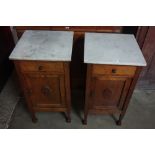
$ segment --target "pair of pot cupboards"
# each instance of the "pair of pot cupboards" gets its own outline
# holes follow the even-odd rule
[[[26,30],[22,36],[10,56],[10,59],[13,60],[18,74],[22,90],[24,94],[28,108],[32,117],[33,122],[37,121],[35,114],[35,112],[42,111],[65,112],[67,120],[67,122],[71,122],[71,101],[70,78],[70,65],[72,53],[73,41],[73,37],[74,33],[70,31],[67,32],[63,31],[48,31]],[[129,102],[142,67],[147,65],[146,64],[145,60],[133,35],[106,33],[85,33],[84,42],[84,61],[87,65],[86,90],[85,91],[85,103],[83,124],[87,124],[87,117],[89,113],[102,114],[119,114],[119,119],[115,122],[120,125],[128,106]]]

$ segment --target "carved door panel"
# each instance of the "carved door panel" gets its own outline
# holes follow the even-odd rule
[[[64,79],[63,75],[55,75],[37,74],[26,74],[25,76],[25,80],[27,84],[27,92],[33,105],[33,107],[47,108],[54,107],[64,107],[65,105],[65,92]]]
[[[92,82],[91,86],[90,99],[90,108],[96,109],[107,108],[116,108],[121,109],[123,102],[125,99],[128,89],[130,85],[131,79],[129,78],[123,77],[94,77],[91,82]]]

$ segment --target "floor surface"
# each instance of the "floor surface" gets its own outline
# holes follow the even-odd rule
[[[72,115],[71,113],[72,122],[70,123],[66,123],[64,115],[62,113],[44,112],[40,112],[36,114],[38,121],[37,123],[32,123],[31,119],[26,107],[24,99],[21,99],[19,103],[17,104],[16,108],[12,117],[12,120],[9,127],[11,129],[144,129],[155,128],[155,91],[145,91],[135,90],[133,95],[128,109],[121,126],[116,125],[113,117],[108,115],[89,115],[88,120],[88,124],[84,126],[81,122],[83,115],[83,111],[82,111],[84,103],[82,98],[84,95],[82,92],[78,91],[74,91],[72,95],[72,100],[73,98],[72,105]]]
[[[8,80],[6,84],[0,94],[0,129],[8,128],[10,123],[10,121],[12,117],[12,115],[19,100],[19,95],[20,97],[19,93],[20,93],[18,85],[16,79],[17,81],[15,73],[13,73]]]

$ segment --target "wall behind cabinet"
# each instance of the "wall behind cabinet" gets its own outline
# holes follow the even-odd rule
[[[0,26],[0,91],[1,91],[5,84],[11,72],[13,67],[13,63],[11,61],[10,62],[8,58],[14,47],[14,43],[11,31],[9,26]]]
[[[139,83],[138,81],[137,87],[143,89],[155,89],[155,27],[153,26],[146,26],[144,27],[139,27],[137,32],[137,36],[136,37],[140,47],[141,48],[147,63],[147,66],[143,68],[143,70],[140,76]]]

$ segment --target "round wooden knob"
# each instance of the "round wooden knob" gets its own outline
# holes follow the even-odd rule
[[[38,69],[39,71],[43,70],[43,66],[39,66]]]
[[[116,73],[116,69],[112,69],[112,73]]]

